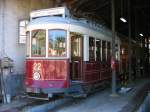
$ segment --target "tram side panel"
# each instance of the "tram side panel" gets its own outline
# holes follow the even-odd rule
[[[109,57],[108,55],[107,60],[104,58],[101,60],[101,56],[97,55],[97,56],[96,60],[95,58],[89,59],[89,61],[84,61],[83,67],[84,75],[84,81],[87,82],[93,82],[100,81],[108,79],[112,78],[111,77],[111,69],[110,62],[111,64],[110,59],[110,54],[109,52]],[[105,57],[107,56],[105,55],[102,56]],[[105,50],[102,51],[105,52]],[[107,48],[102,48],[105,49]],[[91,55],[90,52],[89,54]],[[110,49],[108,50],[110,51]]]
[[[84,68],[83,66],[84,70],[83,69],[84,73],[84,81],[87,82],[93,82],[100,81],[108,79],[112,78],[111,77],[111,67],[110,69],[109,64],[103,62],[103,64],[100,62],[84,62]]]
[[[84,62],[83,67],[84,65],[83,69],[84,73],[84,81],[87,82],[91,82],[95,81],[100,80],[100,64],[97,62],[90,62],[86,61],[88,62]]]

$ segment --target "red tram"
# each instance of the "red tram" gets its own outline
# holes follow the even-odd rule
[[[93,88],[95,83],[97,84],[103,81],[111,78],[111,67],[110,63],[111,57],[111,31],[101,26],[97,26],[89,23],[82,20],[77,20],[70,18],[67,10],[63,6],[58,8],[46,9],[31,12],[30,17],[31,15],[31,20],[28,26],[27,50],[26,67],[26,81],[25,81],[27,93],[41,93],[48,94],[49,97],[54,94],[63,93],[67,94],[76,92],[81,93],[87,92],[87,88]],[[116,58],[119,62],[119,54],[120,42],[118,37],[116,43],[117,49]]]

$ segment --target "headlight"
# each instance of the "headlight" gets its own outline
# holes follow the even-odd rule
[[[40,78],[41,77],[39,72],[35,72],[33,75],[33,79],[35,80],[39,80]]]

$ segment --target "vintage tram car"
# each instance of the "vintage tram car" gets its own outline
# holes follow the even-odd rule
[[[60,8],[45,9],[31,12],[30,17],[31,15],[31,20],[27,28],[28,32],[27,43],[27,47],[26,70],[26,79],[25,83],[26,85],[26,89],[28,93],[42,93],[47,94],[50,98],[53,94],[64,93],[68,94],[71,93],[88,93],[90,89],[94,87],[95,84],[98,84],[105,80],[111,79],[111,31],[103,26],[97,26],[94,24],[86,21],[73,19],[70,16],[66,8],[64,7],[58,7]],[[117,37],[116,42],[118,53],[116,53],[116,59],[120,60],[119,59],[119,50],[120,42]]]

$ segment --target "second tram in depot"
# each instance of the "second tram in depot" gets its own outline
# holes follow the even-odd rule
[[[34,11],[30,14],[31,18],[30,22],[27,28],[28,32],[27,43],[27,47],[26,70],[26,78],[25,82],[27,93],[41,93],[46,94],[51,97],[56,94],[87,93],[92,89],[93,89],[95,85],[100,83],[103,81],[111,79],[111,31],[103,27],[98,27],[94,25],[84,21],[77,20],[70,18],[67,10],[63,7],[54,8],[50,9]],[[119,50],[120,42],[118,38],[116,40],[116,46],[118,51],[115,58],[119,60]]]

